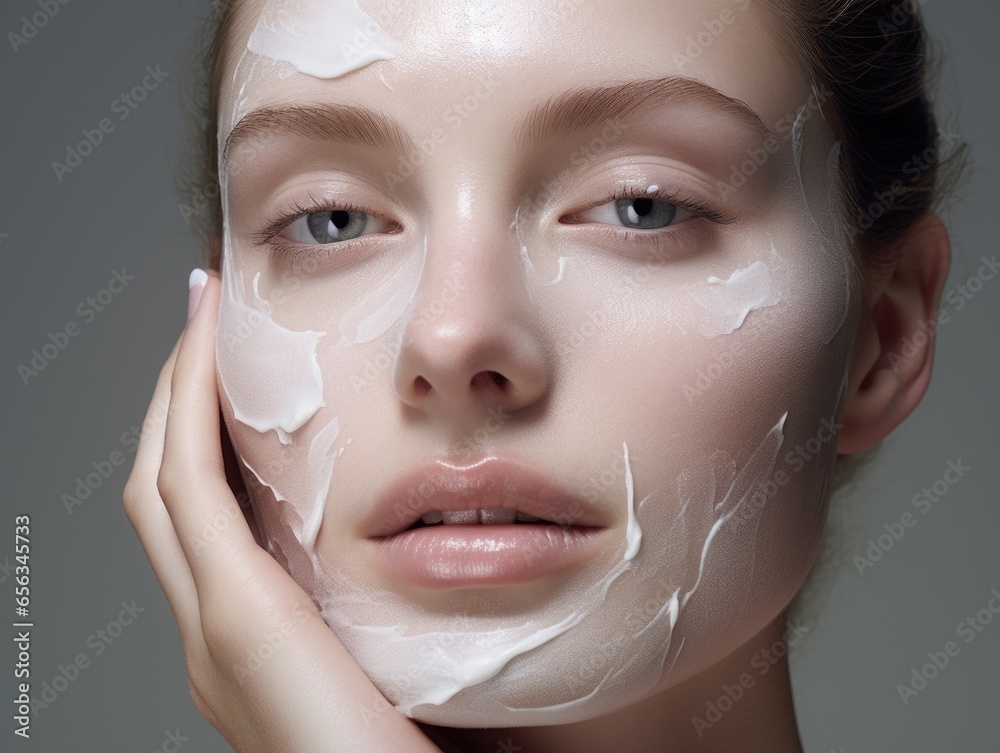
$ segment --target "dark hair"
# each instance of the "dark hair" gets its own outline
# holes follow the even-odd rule
[[[832,93],[823,103],[823,112],[841,145],[841,172],[848,213],[846,220],[863,267],[879,267],[896,260],[897,242],[923,213],[934,210],[956,185],[965,167],[967,144],[940,130],[930,92],[937,84],[938,70],[916,0],[769,0],[767,4],[779,18],[775,30],[812,78],[814,86]]]
[[[841,171],[848,217],[861,267],[873,268],[894,261],[898,250],[895,244],[922,214],[937,207],[964,171],[966,144],[959,142],[948,147],[940,135],[930,94],[931,80],[925,29],[916,0],[769,0],[763,5],[776,15],[775,32],[785,40],[793,58],[806,68],[818,90],[831,92],[822,109],[841,145]],[[220,268],[222,216],[217,169],[217,129],[221,76],[232,38],[238,0],[217,0],[197,56],[203,63],[192,100],[198,136],[192,162],[184,176],[187,197],[201,197],[202,210],[191,213],[206,242],[209,267]]]
[[[217,270],[221,269],[221,245],[223,230],[221,187],[217,166],[218,158],[217,129],[224,63],[232,46],[237,0],[213,0],[211,14],[205,21],[193,52],[196,67],[189,87],[190,95],[186,102],[186,116],[194,136],[187,159],[176,172],[186,201],[181,204],[181,213],[204,242],[206,266]]]

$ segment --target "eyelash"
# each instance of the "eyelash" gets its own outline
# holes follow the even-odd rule
[[[607,198],[571,214],[577,215],[608,203],[631,198],[653,198],[674,205],[691,213],[695,219],[704,219],[717,224],[726,225],[736,221],[736,217],[690,195],[659,190],[652,193],[638,185],[630,185],[609,192]],[[302,247],[276,243],[275,238],[290,225],[305,215],[336,210],[362,213],[391,221],[348,202],[341,202],[332,207],[329,202],[319,201],[310,194],[308,203],[304,206],[295,201],[290,211],[272,220],[259,232],[254,235],[256,244],[269,246],[273,253],[279,257],[303,253]],[[687,221],[661,228],[642,230],[613,226],[602,223],[578,223],[599,226],[603,232],[620,239],[659,247],[665,236],[675,236],[674,240],[680,242],[684,238],[676,237],[683,233],[689,233],[690,229],[676,230]],[[332,244],[316,244],[315,248],[310,246],[307,253],[320,254],[345,253],[364,241],[365,235],[360,237]]]
[[[691,195],[662,189],[649,193],[647,189],[639,185],[629,185],[609,192],[605,200],[596,202],[580,210],[570,213],[570,216],[578,215],[609,203],[625,199],[640,198],[652,198],[674,205],[691,213],[694,219],[703,219],[721,225],[728,225],[737,221],[737,217],[706,202]],[[680,229],[689,221],[685,221],[677,224],[655,229],[634,229],[593,222],[562,224],[583,224],[600,226],[599,232],[608,234],[617,240],[621,240],[659,247],[664,240],[673,240],[679,244],[693,231],[689,228]]]
[[[328,201],[319,201],[310,194],[308,203],[304,206],[295,201],[290,211],[271,221],[260,231],[253,236],[256,244],[269,247],[276,256],[280,257],[305,253],[316,254],[333,254],[335,249],[338,255],[352,249],[359,243],[364,242],[365,235],[337,243],[308,245],[289,245],[276,242],[275,238],[284,230],[294,222],[306,215],[314,213],[335,211],[355,212],[392,221],[349,202],[337,202],[334,206]]]
[[[637,185],[629,185],[617,191],[609,192],[607,201],[612,201],[629,198],[655,198],[685,209],[695,214],[719,223],[725,224],[734,222],[736,218],[732,215],[711,206],[706,202],[689,195],[682,195],[678,192],[671,192],[661,189],[651,193]]]

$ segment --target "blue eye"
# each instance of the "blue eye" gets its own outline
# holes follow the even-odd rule
[[[301,244],[333,244],[354,239],[364,234],[386,232],[391,225],[387,220],[358,211],[342,209],[314,212],[303,215],[286,226],[284,234],[287,239]]]
[[[617,213],[625,226],[643,228],[656,228],[668,226],[676,216],[678,208],[675,204],[671,204],[657,199],[643,197],[639,198],[621,199],[614,202]]]
[[[657,198],[643,196],[619,198],[586,211],[575,214],[575,222],[599,222],[620,226],[631,229],[657,229],[666,227],[689,218],[692,214],[680,206]]]

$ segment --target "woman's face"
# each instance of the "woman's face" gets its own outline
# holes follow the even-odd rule
[[[595,717],[678,683],[721,660],[781,613],[807,573],[822,532],[857,309],[837,193],[837,150],[815,93],[748,1],[580,2],[282,2],[243,2],[225,63],[219,126],[225,231],[217,354],[224,416],[273,553],[322,606],[325,619],[387,698],[411,718],[457,727],[559,724]],[[533,510],[554,523],[510,522],[493,508]],[[434,511],[453,511],[442,524],[403,531]]]

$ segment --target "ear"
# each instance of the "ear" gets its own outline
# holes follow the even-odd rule
[[[898,260],[883,275],[863,303],[851,361],[848,388],[840,421],[843,426],[839,434],[837,453],[854,454],[877,444],[902,422],[916,407],[927,390],[931,376],[935,335],[938,325],[938,307],[950,264],[951,249],[946,228],[937,216],[924,213],[898,242]]]

